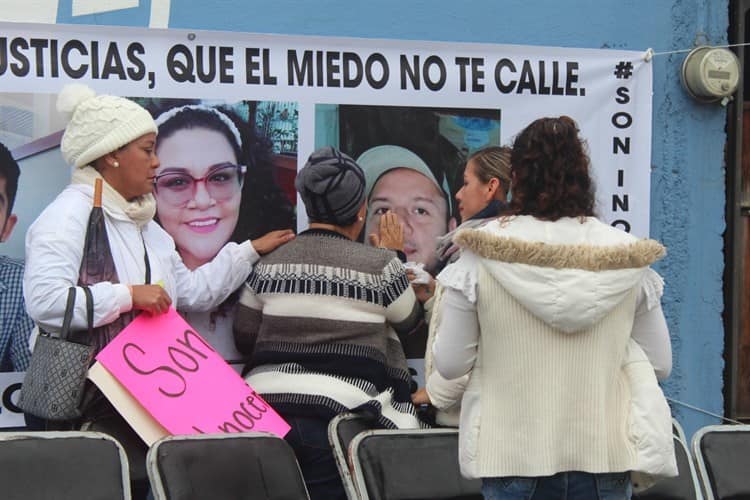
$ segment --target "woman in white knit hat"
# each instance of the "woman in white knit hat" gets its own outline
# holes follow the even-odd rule
[[[589,159],[574,120],[564,117],[538,119],[516,136],[511,155],[512,195],[508,213],[480,228],[461,230],[453,240],[462,248],[460,258],[437,277],[445,289],[434,348],[434,365],[443,378],[452,379],[471,374],[462,399],[459,429],[459,463],[465,476],[482,478],[485,499],[621,499],[631,497],[630,470],[665,475],[675,474],[669,410],[654,376],[666,377],[671,369],[670,339],[660,304],[663,281],[649,266],[664,255],[664,247],[652,240],[640,240],[594,218],[595,195],[589,172]],[[644,385],[630,376],[636,362],[649,385],[649,401],[655,403],[645,425],[636,403]]]
[[[26,239],[26,269],[24,279],[24,293],[29,315],[44,329],[51,332],[59,331],[64,313],[69,286],[78,286],[72,325],[78,330],[86,325],[86,299],[80,285],[89,285],[93,298],[93,338],[85,339],[99,351],[142,310],[152,314],[164,313],[171,306],[189,310],[207,310],[213,308],[240,286],[261,254],[269,252],[293,237],[291,230],[270,233],[254,241],[227,244],[212,261],[192,271],[183,264],[169,235],[152,220],[156,208],[152,191],[156,168],[160,165],[155,150],[157,128],[150,114],[139,105],[125,98],[96,94],[85,85],[68,85],[58,96],[58,110],[72,114],[60,144],[64,160],[75,167],[70,184],[41,214],[29,229]],[[145,447],[94,385],[87,385],[82,403],[83,419],[70,425],[110,432],[122,441],[138,443],[145,454]],[[94,182],[103,178],[102,205],[110,250],[99,255],[100,270],[82,269],[84,239],[93,202]],[[131,469],[131,476],[146,478],[141,465]],[[131,446],[128,451],[132,462],[136,454]]]

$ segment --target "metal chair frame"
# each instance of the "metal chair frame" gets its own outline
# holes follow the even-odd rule
[[[454,428],[434,428],[430,429],[381,429],[365,431],[358,434],[354,437],[349,447],[353,467],[352,478],[353,482],[361,500],[369,500],[370,498],[367,488],[364,471],[358,456],[359,448],[362,442],[372,437],[383,436],[398,436],[431,435],[435,436],[454,435],[458,435],[458,429]],[[479,490],[476,495],[480,495]]]
[[[337,415],[329,422],[328,429],[328,437],[345,491],[349,500],[358,500],[362,498],[354,482],[351,469],[352,465],[350,450],[350,443],[343,443],[338,434],[339,426],[343,425],[347,422],[356,420],[361,421],[365,421],[362,417],[353,413],[345,412]]]
[[[13,431],[7,432],[0,432],[0,447],[5,442],[20,440],[51,440],[72,439],[81,438],[85,439],[106,441],[115,447],[119,458],[120,472],[120,478],[122,486],[123,495],[123,499],[130,500],[131,496],[130,478],[127,455],[123,447],[115,438],[103,433],[91,431]],[[59,461],[68,462],[76,457],[66,456],[60,456]],[[40,478],[41,481],[46,478]]]
[[[159,450],[162,445],[173,442],[219,440],[227,440],[243,438],[270,438],[284,440],[273,434],[266,432],[245,432],[241,433],[217,434],[181,435],[173,435],[162,438],[153,444],[149,449],[146,460],[147,464],[147,471],[152,490],[155,500],[166,500],[169,498],[166,491],[164,478],[159,470],[158,455]],[[300,478],[303,477],[298,463],[295,457],[295,465]],[[303,480],[306,496],[309,500],[309,495]]]
[[[721,432],[721,433],[738,432],[750,433],[750,425],[746,424],[742,425],[711,425],[700,428],[693,436],[691,444],[692,446],[693,456],[702,488],[703,494],[706,500],[714,500],[716,497],[713,492],[713,488],[708,470],[708,466],[705,460],[701,447],[701,441],[707,434]]]

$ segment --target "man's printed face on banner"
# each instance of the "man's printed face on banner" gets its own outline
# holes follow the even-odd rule
[[[8,213],[9,205],[9,200],[6,188],[7,182],[4,177],[0,176],[0,242],[5,242],[10,236],[17,220],[16,215]]]
[[[366,235],[377,231],[381,215],[390,210],[397,214],[404,227],[405,252],[408,261],[423,263],[428,269],[433,267],[437,260],[436,250],[437,238],[448,232],[448,209],[444,195],[431,179],[413,169],[397,168],[384,173],[377,181],[370,194],[366,230]]]
[[[241,197],[241,184],[242,174],[233,148],[222,133],[204,128],[189,128],[176,131],[164,139],[158,139],[157,150],[161,165],[157,172],[157,188],[155,192],[157,203],[157,214],[161,225],[173,238],[185,264],[193,269],[211,260],[229,240],[238,222]]]

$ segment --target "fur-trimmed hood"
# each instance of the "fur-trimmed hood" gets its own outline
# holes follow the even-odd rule
[[[533,314],[554,328],[570,333],[582,330],[598,322],[640,283],[648,267],[665,255],[665,247],[653,240],[642,240],[592,218],[564,218],[554,222],[544,221],[528,216],[502,217],[480,229],[461,230],[453,240],[465,250],[481,257],[480,263],[498,283]]]

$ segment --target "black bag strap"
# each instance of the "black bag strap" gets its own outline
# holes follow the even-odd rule
[[[144,283],[147,284],[151,284],[151,270],[149,258],[145,243],[142,239],[143,243],[144,250],[145,272],[145,279]]]
[[[77,287],[70,287],[69,289],[60,337],[62,339],[67,340],[70,334],[70,325],[72,321],[73,314],[75,307],[75,301],[77,293]],[[93,334],[93,296],[89,286],[82,286],[86,300],[87,322],[89,337]]]
[[[73,312],[75,305],[76,291],[76,287],[70,287],[69,289],[61,332],[60,333],[60,338],[67,339],[69,333],[70,325],[72,318]]]
[[[83,286],[84,293],[86,297],[87,321],[88,332],[90,338],[93,334],[93,324],[94,320],[93,318],[94,314],[93,307],[93,296],[89,286]]]

